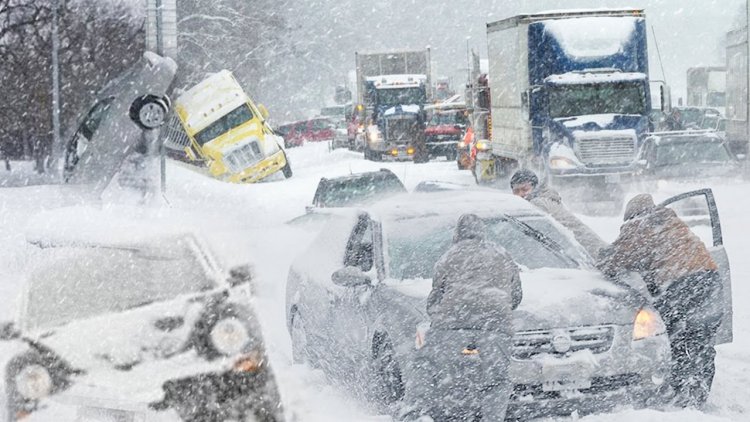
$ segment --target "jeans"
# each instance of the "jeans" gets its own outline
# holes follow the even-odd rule
[[[409,368],[409,374],[406,378],[405,408],[408,419],[427,414],[436,421],[504,421],[512,387],[508,374],[511,339],[507,334],[492,331],[431,329],[427,332],[424,345],[417,353]]]
[[[671,346],[672,359],[670,383],[675,393],[676,404],[688,406],[700,406],[707,400],[715,373],[714,361],[715,357],[714,340],[721,321],[721,315],[713,305],[721,299],[722,287],[720,275],[715,271],[705,271],[684,276],[673,282],[656,300],[654,304],[665,322]]]

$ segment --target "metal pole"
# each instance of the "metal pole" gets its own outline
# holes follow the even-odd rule
[[[52,55],[51,59],[52,63],[52,121],[53,129],[52,133],[53,139],[51,155],[59,161],[57,167],[62,167],[63,155],[63,147],[61,139],[60,110],[60,93],[59,70],[59,24],[58,20],[59,12],[59,0],[54,0],[52,8]]]

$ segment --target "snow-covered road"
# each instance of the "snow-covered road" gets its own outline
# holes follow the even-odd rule
[[[295,174],[289,181],[280,178],[254,185],[230,185],[210,179],[174,163],[168,168],[168,195],[172,209],[164,211],[164,218],[177,219],[201,232],[228,264],[251,262],[255,267],[257,278],[257,307],[285,405],[294,420],[307,422],[386,421],[391,419],[377,414],[364,403],[357,402],[342,389],[330,383],[321,371],[291,363],[291,346],[284,319],[285,283],[289,265],[294,256],[301,252],[312,234],[283,223],[304,213],[304,207],[310,203],[319,178],[344,175],[349,173],[389,168],[411,189],[422,180],[437,180],[473,184],[470,172],[457,170],[454,162],[434,162],[418,165],[410,163],[376,163],[364,161],[361,155],[343,150],[329,152],[325,145],[319,144],[289,150]],[[724,229],[725,242],[732,266],[734,306],[734,343],[718,347],[716,380],[706,413],[695,411],[660,412],[651,410],[638,411],[623,409],[613,414],[588,416],[580,420],[614,422],[637,420],[641,422],[700,421],[750,421],[750,284],[750,261],[746,258],[750,245],[750,224],[745,213],[750,201],[747,195],[750,184],[741,184],[714,186]],[[23,272],[24,233],[30,217],[38,211],[64,205],[69,201],[56,187],[0,188],[0,296],[5,304],[11,303],[18,291]],[[617,236],[621,217],[595,218],[581,217],[608,241]],[[0,311],[0,321],[13,317],[13,306],[4,306]]]

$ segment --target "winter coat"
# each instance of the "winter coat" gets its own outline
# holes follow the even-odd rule
[[[544,185],[540,185],[529,194],[526,198],[533,205],[549,214],[557,221],[572,232],[575,238],[594,259],[598,258],[600,252],[609,245],[580,220],[562,204],[561,196],[555,191]]]
[[[436,265],[433,280],[432,290],[428,298],[427,311],[431,319],[432,327],[440,329],[474,329],[496,331],[512,335],[512,310],[516,308],[522,299],[522,291],[518,268],[504,249],[495,243],[485,238],[486,228],[482,220],[473,215],[465,215],[460,218],[455,234],[452,247],[443,255]]]
[[[681,277],[700,272],[717,270],[717,265],[704,244],[676,214],[673,210],[665,207],[655,207],[649,195],[640,195],[629,203],[625,214],[626,222],[621,226],[620,235],[608,249],[604,251],[597,266],[606,274],[613,276],[623,270],[639,272],[652,294],[657,295],[664,291],[670,284]]]

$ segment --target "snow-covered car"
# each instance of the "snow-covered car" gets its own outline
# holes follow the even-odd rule
[[[669,343],[662,320],[643,295],[627,285],[610,281],[592,266],[591,259],[564,228],[520,198],[501,193],[444,191],[395,196],[364,210],[336,213],[309,248],[291,265],[287,283],[287,324],[291,335],[294,360],[318,366],[362,395],[388,403],[398,402],[404,394],[404,379],[411,376],[409,362],[414,358],[416,329],[428,320],[425,309],[435,263],[450,246],[456,222],[461,214],[475,213],[487,221],[491,239],[505,247],[522,269],[523,300],[514,314],[514,334],[510,372],[514,386],[508,416],[526,419],[541,415],[602,411],[622,403],[640,407],[656,396],[669,371]],[[458,350],[436,359],[468,359]]]
[[[638,177],[643,181],[657,181],[661,180],[680,181],[704,181],[710,178],[739,178],[742,174],[742,169],[739,161],[731,152],[723,138],[713,131],[684,131],[682,132],[668,132],[651,134],[645,141],[639,153],[639,166]]]
[[[313,207],[322,208],[329,208],[348,207],[366,204],[397,194],[406,192],[406,188],[397,176],[391,171],[387,169],[382,169],[378,171],[359,173],[333,178],[321,178],[313,198]]]
[[[128,156],[143,145],[143,132],[159,128],[165,121],[170,105],[167,92],[175,75],[177,66],[173,60],[147,51],[142,58],[121,75],[111,81],[96,94],[94,103],[78,123],[76,130],[66,142],[64,169],[66,183],[91,185],[96,192],[101,192],[120,169],[121,165]]]
[[[249,302],[251,273],[247,267],[237,267],[226,273],[200,239],[190,233],[140,237],[131,232],[136,241],[60,243],[56,240],[33,240],[39,246],[22,295],[18,320],[3,324],[0,330],[0,366],[3,376],[0,382],[0,421],[15,421],[20,419],[65,421],[64,414],[76,421],[145,421],[169,415],[179,420],[194,422],[236,420],[281,421],[283,416],[276,384],[267,360],[259,324]]]

